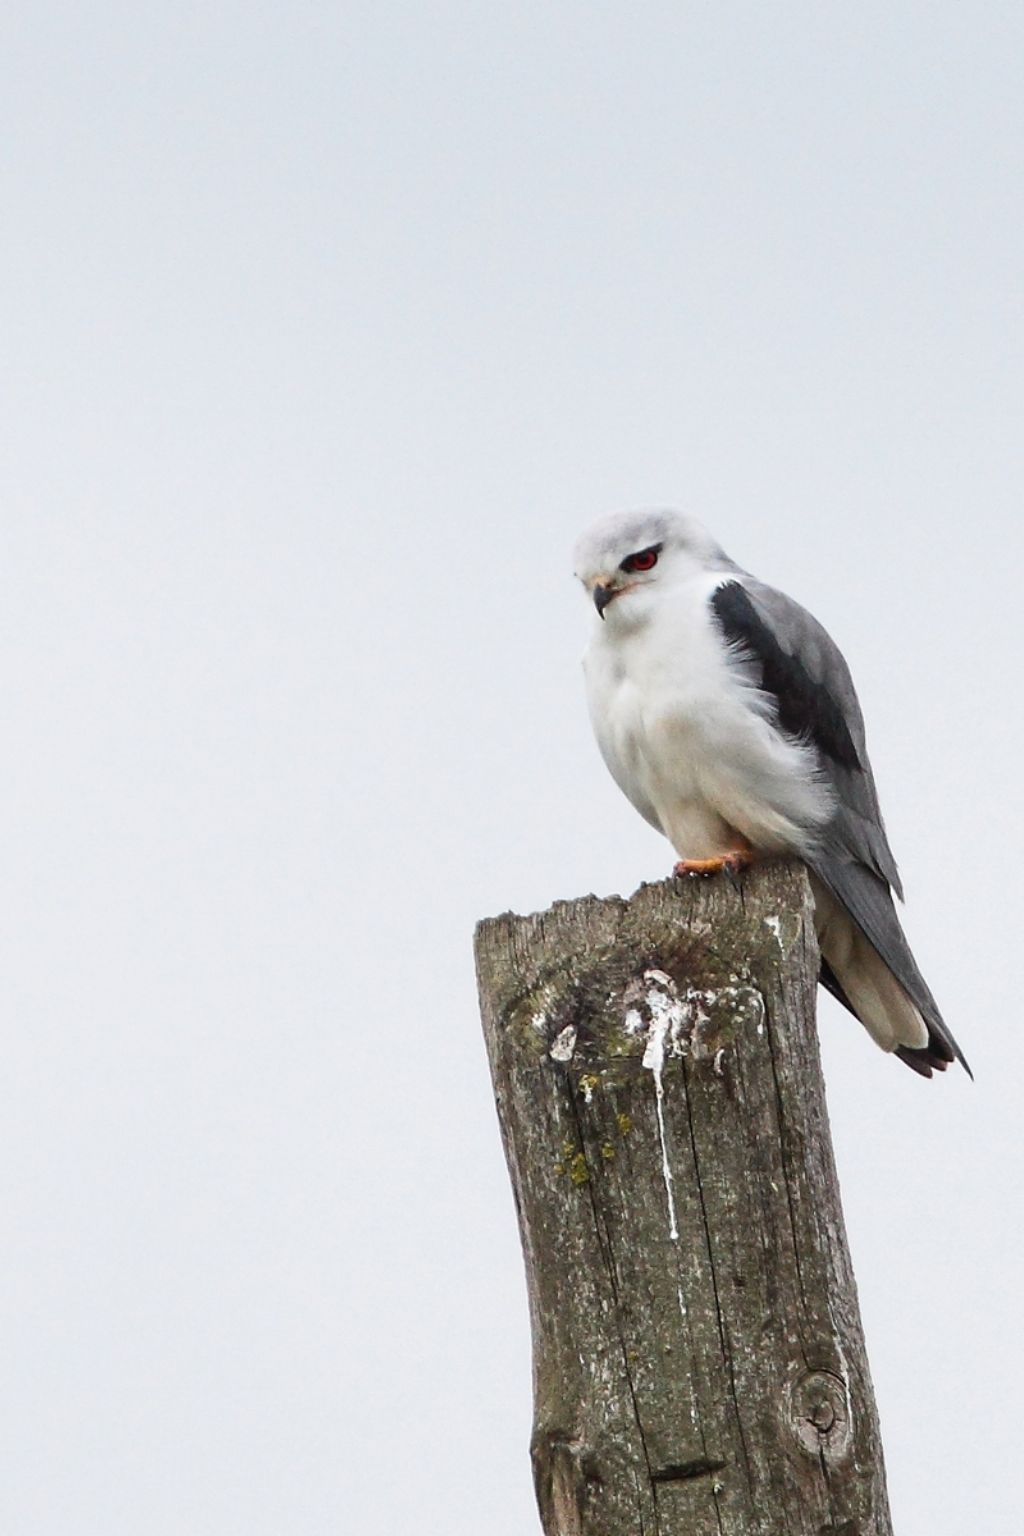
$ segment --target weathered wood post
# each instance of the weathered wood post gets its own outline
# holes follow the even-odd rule
[[[879,1433],[832,1156],[815,1026],[817,954],[808,884],[800,865],[774,862],[738,878],[675,880],[641,889],[631,900],[585,898],[532,917],[503,916],[480,924],[475,939],[483,1021],[525,1256],[533,1333],[535,1416],[532,1451],[538,1500],[546,1536],[891,1536]]]

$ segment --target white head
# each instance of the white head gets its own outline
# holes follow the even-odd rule
[[[687,514],[664,510],[618,513],[600,520],[581,536],[574,550],[575,573],[593,599],[599,616],[628,624],[640,623],[658,593],[680,582],[711,570],[736,568],[702,524]]]

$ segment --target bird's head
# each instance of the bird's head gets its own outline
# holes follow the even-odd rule
[[[732,565],[706,529],[692,516],[670,511],[655,510],[614,514],[599,521],[580,537],[574,552],[575,573],[592,599],[599,616],[632,626],[642,622],[659,592],[702,573]]]

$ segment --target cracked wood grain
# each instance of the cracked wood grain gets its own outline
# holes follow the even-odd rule
[[[831,1148],[815,1025],[817,957],[808,884],[800,866],[779,862],[754,868],[738,879],[676,880],[640,889],[630,900],[585,898],[528,918],[506,915],[478,925],[476,950],[483,1023],[525,1258],[533,1340],[535,1418],[531,1449],[542,1527],[550,1536],[891,1536],[881,1446]]]

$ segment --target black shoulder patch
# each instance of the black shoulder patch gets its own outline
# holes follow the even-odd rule
[[[711,605],[727,640],[743,647],[761,666],[761,689],[775,699],[779,724],[789,734],[811,740],[820,751],[836,762],[850,768],[862,768],[855,744],[841,710],[826,687],[812,678],[798,656],[787,653],[780,645],[771,629],[761,618],[742,585],[734,581],[721,586],[712,596]]]

